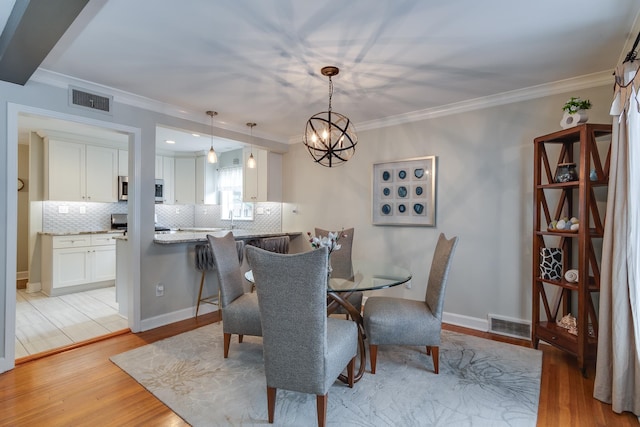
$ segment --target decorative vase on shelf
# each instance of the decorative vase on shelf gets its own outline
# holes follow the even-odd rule
[[[560,124],[563,129],[567,129],[578,125],[587,122],[588,120],[587,110],[582,109],[572,114],[567,112],[565,112],[560,123]]]

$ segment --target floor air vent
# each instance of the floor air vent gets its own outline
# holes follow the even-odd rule
[[[528,323],[520,320],[503,318],[490,314],[489,317],[489,325],[490,329],[489,332],[507,336],[529,340],[531,337],[531,325]]]
[[[70,96],[71,104],[74,105],[88,108],[104,112],[110,113],[110,109],[112,101],[112,97],[95,94],[83,91],[76,88],[70,88]]]

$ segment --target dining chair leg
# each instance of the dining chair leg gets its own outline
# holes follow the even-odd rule
[[[376,345],[369,345],[370,353],[371,373],[373,374],[377,373],[376,372],[377,354],[378,346]]]
[[[197,306],[195,316],[196,318],[198,315],[199,308],[201,301],[203,288],[205,277],[205,270],[203,270],[201,276],[199,291],[198,295]]]
[[[432,357],[434,366],[434,370],[435,374],[439,374],[439,347],[437,346],[433,346],[432,348],[431,346],[432,353]]]
[[[272,387],[267,386],[267,390],[268,410],[268,422],[273,424],[274,420],[275,404],[276,399],[276,395],[277,389]]]
[[[238,342],[241,343],[243,342],[243,335],[239,335],[238,338]]]
[[[428,356],[431,355],[431,348],[430,346],[426,346],[426,353]]]
[[[324,427],[326,423],[327,404],[328,398],[328,393],[324,395],[317,395],[317,409],[318,427]]]
[[[356,357],[353,357],[347,366],[348,382],[349,387],[353,389],[354,383],[354,379],[355,365]]]
[[[224,351],[224,358],[228,358],[229,349],[230,345],[231,338],[231,334],[227,333],[225,333],[223,334],[224,338],[224,343],[223,347]]]

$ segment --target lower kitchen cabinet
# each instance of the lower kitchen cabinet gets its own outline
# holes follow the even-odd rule
[[[115,241],[112,234],[104,234],[70,235],[59,236],[43,235],[42,250],[42,290],[46,295],[53,296],[101,287],[115,285],[116,255]]]

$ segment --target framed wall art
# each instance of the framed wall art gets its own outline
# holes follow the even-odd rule
[[[436,182],[436,156],[428,156],[403,160],[373,164],[372,207],[372,221],[374,225],[388,225],[435,226],[436,200],[435,196]]]

